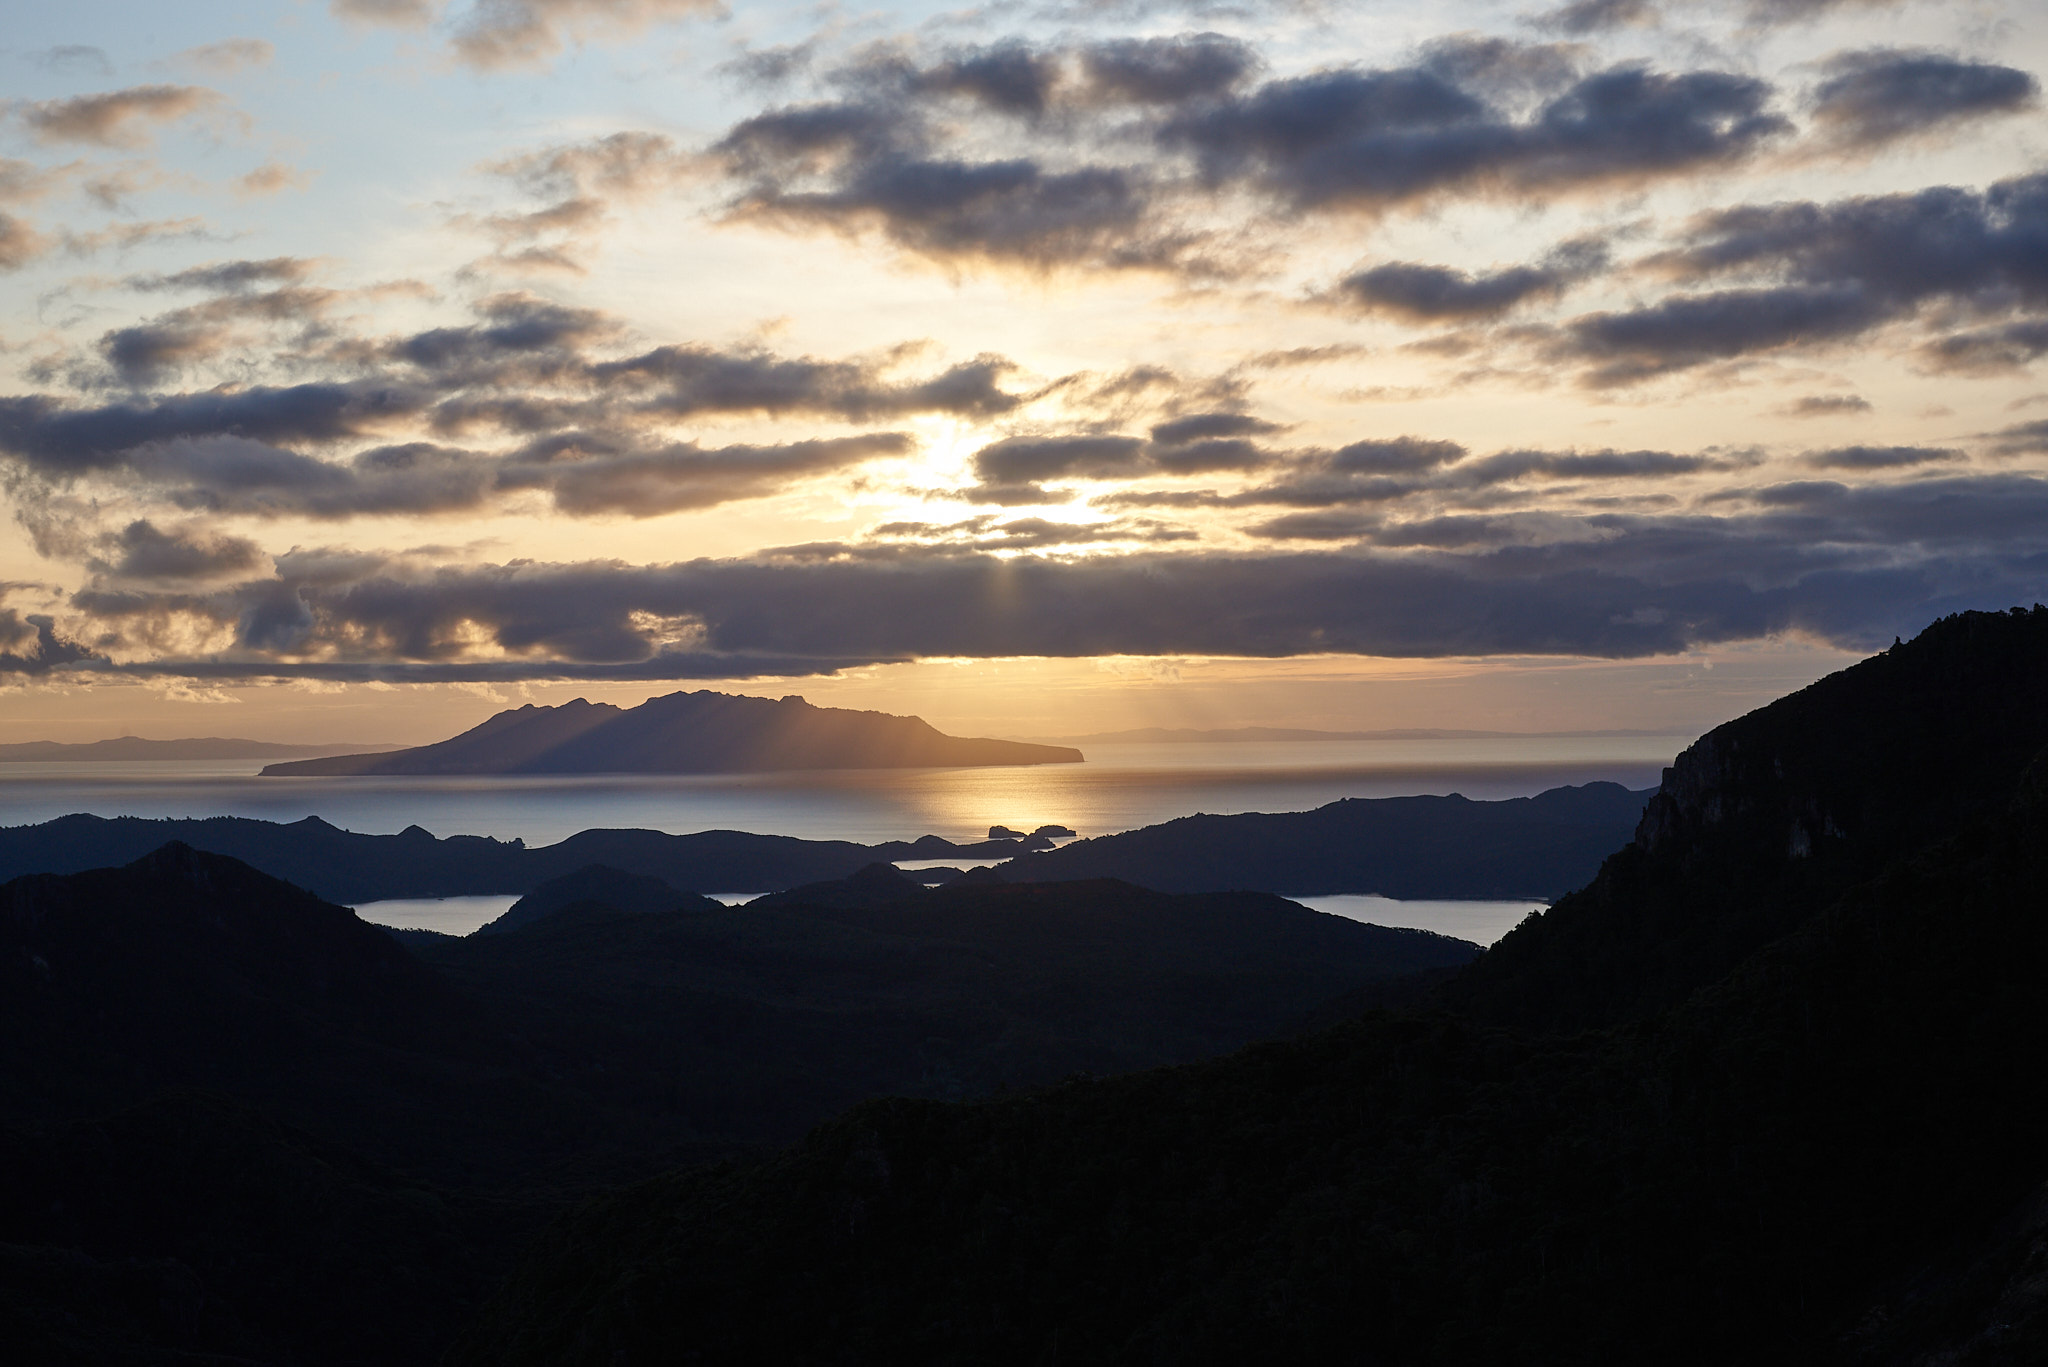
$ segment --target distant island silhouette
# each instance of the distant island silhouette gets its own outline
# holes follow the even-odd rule
[[[705,691],[664,694],[630,709],[579,699],[554,707],[530,705],[501,712],[468,731],[439,743],[385,753],[344,755],[268,765],[260,773],[267,776],[631,773],[704,773],[853,768],[965,767],[1083,762],[1082,752],[1070,747],[944,735],[920,718],[814,706],[795,694],[775,700]]]
[[[387,751],[397,746],[356,743],[279,743],[236,738],[210,737],[162,740],[127,736],[84,743],[41,741],[0,744],[0,763],[29,762],[109,762],[159,760],[283,760],[301,757],[329,756],[346,752]]]

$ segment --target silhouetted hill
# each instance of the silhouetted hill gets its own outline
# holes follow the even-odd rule
[[[813,706],[795,695],[774,700],[705,691],[661,695],[629,710],[579,699],[556,707],[528,705],[501,713],[447,741],[384,754],[340,756],[265,766],[264,775],[406,774],[691,773],[837,768],[978,766],[1082,762],[1082,752],[1067,747],[946,736],[918,718]]]
[[[599,1202],[551,1231],[452,1361],[567,1364],[670,1360],[686,1348],[707,1361],[1586,1363],[1953,1363],[1967,1367],[2040,1361],[2048,1348],[2043,1181],[2048,1178],[2048,1019],[2038,1001],[2048,970],[2048,752],[2020,753],[2042,721],[2019,716],[2048,679],[2048,613],[1954,618],[1879,661],[1816,687],[1843,717],[1781,712],[1726,728],[1734,745],[1644,822],[1643,879],[1603,872],[1601,896],[1573,899],[1569,945],[1532,932],[1514,956],[1491,951],[1453,982],[1459,1011],[1375,1013],[1327,1032],[1196,1064],[962,1105],[903,1100],[868,1103],[767,1163],[670,1176]],[[1681,876],[1655,865],[1673,849],[1701,888],[1695,919],[1667,909]],[[1572,1005],[1585,983],[1614,988],[1582,1015]],[[1740,917],[1750,898],[1769,906],[1775,929]],[[1720,835],[1732,828],[1770,838],[1762,850]],[[1907,739],[1896,728],[1918,718],[1937,734]],[[1587,1016],[1626,1024],[1560,1034]]]
[[[0,1242],[0,1338],[41,1345],[54,1360],[171,1360],[175,1351],[297,1363],[424,1361],[534,1214],[562,1194],[789,1141],[831,1114],[872,1095],[961,1096],[1207,1056],[1286,1029],[1324,1000],[1394,974],[1468,962],[1477,947],[1425,933],[1363,926],[1256,893],[1183,898],[1106,882],[932,894],[883,865],[876,874],[910,901],[831,906],[833,885],[782,904],[730,909],[636,875],[586,866],[535,891],[536,917],[502,934],[398,937],[230,858],[171,844],[123,868],[19,878],[0,886]],[[164,1102],[197,1088],[234,1104]]]
[[[593,864],[541,884],[475,933],[500,933],[528,925],[580,903],[596,903],[614,911],[641,914],[693,909],[706,910],[719,908],[717,901],[679,890],[658,878],[630,873],[601,864]]]
[[[687,1114],[696,1134],[742,1141],[789,1140],[820,1118],[870,1095],[954,1096],[1208,1056],[1284,1030],[1325,999],[1378,978],[1470,961],[1477,947],[1425,932],[1365,926],[1256,893],[1182,898],[1108,882],[930,892],[884,866],[878,873],[750,904],[661,914],[611,912],[585,903],[507,934],[438,941],[415,952],[545,1051],[541,1062],[557,1072],[604,1060],[582,1083],[613,1107]]]
[[[2027,762],[2048,743],[2048,610],[1964,614],[1935,623],[1919,636],[1708,733],[1677,758],[1634,835],[1589,886],[1511,931],[1451,992],[1450,1001],[1492,1020],[1565,1030],[1614,1021],[1676,1003],[1692,990],[1721,978],[1748,954],[1792,930],[1887,861],[1956,833],[2002,809]]]
[[[1396,898],[1552,898],[1582,886],[1636,827],[1648,796],[1609,782],[1548,790],[1537,797],[1475,802],[1458,795],[1342,800],[1305,813],[1190,816],[1134,831],[1082,840],[1051,851],[1022,855],[1001,867],[1003,877],[1011,882],[1113,877],[1172,892],[1257,889],[1287,894],[1375,893]]]
[[[1008,881],[1054,881],[1110,876],[1167,891],[1257,890],[1299,894],[1376,892],[1399,897],[1549,896],[1581,884],[1633,830],[1643,799],[1612,784],[1591,784],[1498,803],[1449,798],[1351,799],[1310,812],[1190,818],[1034,854],[1029,839],[957,843],[935,835],[873,845],[717,830],[676,836],[651,830],[588,830],[546,848],[476,836],[436,837],[416,825],[389,837],[346,832],[314,816],[287,825],[237,817],[171,820],[73,815],[32,826],[0,828],[0,878],[43,872],[66,873],[131,861],[172,840],[236,858],[337,902],[526,892],[595,863],[695,891],[766,892],[843,878],[876,861],[1019,861],[1003,866]]]
[[[0,829],[0,879],[32,873],[71,873],[132,861],[173,840],[232,857],[337,902],[351,904],[382,899],[523,893],[592,864],[602,864],[688,889],[762,891],[840,877],[879,859],[1003,859],[1022,851],[1018,842],[990,841],[959,845],[936,836],[874,846],[724,831],[674,835],[648,830],[588,830],[550,846],[528,849],[521,841],[459,835],[438,838],[416,825],[390,837],[346,832],[314,816],[286,824],[236,817],[189,819],[106,818],[76,814],[36,825]]]

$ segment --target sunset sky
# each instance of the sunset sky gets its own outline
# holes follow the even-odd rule
[[[431,741],[502,706],[707,687],[920,714],[951,731],[1035,736],[1143,725],[1704,729],[1954,611],[2048,600],[2048,16],[2039,4],[1767,0],[1170,4],[1093,0],[970,8],[640,0],[359,0],[151,5],[79,0],[11,15],[0,118],[0,487],[0,740],[196,735]]]

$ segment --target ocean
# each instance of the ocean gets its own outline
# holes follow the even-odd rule
[[[287,823],[313,814],[348,830],[390,834],[416,824],[440,836],[471,833],[548,845],[584,829],[631,827],[678,833],[717,829],[874,843],[934,834],[961,841],[982,838],[995,823],[1026,830],[1056,822],[1087,836],[1117,832],[1197,813],[1303,811],[1341,798],[1460,793],[1475,800],[1527,796],[1560,785],[1612,780],[1634,789],[1651,788],[1690,736],[1627,736],[1325,742],[1163,743],[1089,746],[1084,764],[964,769],[806,771],[745,775],[402,778],[257,778],[255,762],[171,761],[132,763],[0,764],[0,826],[34,824],[73,812],[154,817],[246,816]],[[1486,943],[1512,927],[1535,903],[1391,903],[1379,898],[1343,898],[1322,909],[1390,925],[1415,924]],[[408,923],[460,933],[491,918],[490,899],[448,899],[463,907],[407,904]],[[397,905],[381,904],[365,916],[389,924]],[[767,889],[706,890],[732,899]]]

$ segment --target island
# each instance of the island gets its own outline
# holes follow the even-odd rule
[[[630,709],[579,699],[557,706],[529,705],[501,712],[466,732],[434,744],[382,753],[344,755],[266,765],[263,776],[538,774],[597,773],[706,773],[855,768],[969,767],[1083,762],[1083,752],[1072,747],[945,735],[920,718],[814,706],[798,695],[769,699],[704,691],[660,695]]]

